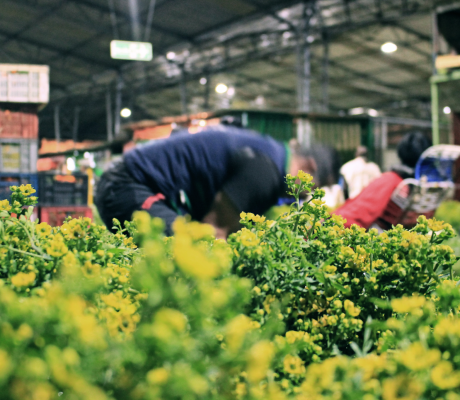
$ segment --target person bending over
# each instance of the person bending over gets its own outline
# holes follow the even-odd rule
[[[165,235],[172,235],[171,226],[178,215],[189,214],[192,219],[213,225],[216,230],[216,237],[223,238],[240,229],[239,214],[243,211],[261,215],[277,202],[278,198],[285,195],[285,174],[296,175],[299,170],[312,174],[320,186],[325,184],[323,175],[317,168],[325,160],[315,159],[315,153],[320,154],[322,146],[316,146],[306,149],[296,143],[292,143],[288,146],[269,137],[260,135],[248,130],[228,126],[215,130],[211,128],[196,134],[180,133],[165,139],[153,141],[127,152],[121,161],[103,174],[98,184],[95,202],[101,217],[107,227],[111,228],[113,217],[122,222],[130,220],[134,211],[145,210],[152,216],[161,218],[165,223]]]

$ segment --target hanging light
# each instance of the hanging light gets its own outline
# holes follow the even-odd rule
[[[120,115],[124,118],[128,118],[130,117],[132,113],[130,109],[128,108],[124,108],[120,111]]]
[[[369,108],[367,112],[369,116],[374,117],[378,117],[379,113],[377,110]]]
[[[222,94],[226,93],[228,89],[227,85],[223,84],[224,83],[220,83],[215,87],[215,91],[220,94]]]
[[[385,53],[392,53],[396,51],[397,51],[397,46],[395,43],[391,42],[387,42],[381,45],[381,51]]]
[[[70,157],[66,159],[66,166],[69,172],[70,171],[75,171],[76,169],[76,164],[74,158]]]

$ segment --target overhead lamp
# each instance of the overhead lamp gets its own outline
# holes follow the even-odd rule
[[[365,111],[366,110],[362,107],[356,107],[354,108],[353,108],[348,111],[349,115],[359,115],[364,113]]]
[[[76,169],[76,164],[74,158],[70,157],[66,159],[66,166],[68,171],[75,171]]]
[[[368,109],[367,113],[368,113],[369,116],[374,117],[378,117],[379,113],[377,110],[373,109]]]
[[[447,115],[451,113],[451,108],[449,106],[445,106],[443,109],[443,113]]]
[[[223,84],[224,83],[220,83],[215,87],[215,91],[220,94],[222,94],[226,93],[228,89],[227,85]]]
[[[201,79],[200,77],[199,83],[202,85],[206,85],[207,82],[207,78],[203,77]]]
[[[391,42],[387,42],[381,45],[381,51],[385,53],[392,53],[396,51],[397,50],[397,46],[395,43]]]
[[[166,58],[169,60],[174,60],[176,56],[176,53],[172,51],[171,51],[166,54]]]
[[[130,117],[132,113],[130,109],[128,108],[124,108],[120,111],[120,115],[124,118],[128,118]]]

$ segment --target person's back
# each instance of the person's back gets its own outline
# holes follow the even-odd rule
[[[150,143],[136,148],[125,154],[124,159],[130,173],[136,181],[149,187],[155,192],[161,193],[171,202],[178,204],[182,203],[194,219],[200,220],[206,214],[215,195],[222,187],[223,183],[237,166],[233,165],[241,152],[253,152],[253,156],[264,156],[272,160],[277,169],[280,182],[284,179],[286,159],[286,151],[283,145],[269,137],[265,137],[240,129],[228,128],[223,131],[208,130],[195,134],[179,134],[170,138]],[[252,212],[264,212],[261,210],[252,210]],[[186,196],[185,203],[182,197]]]
[[[345,181],[345,192],[348,198],[352,199],[359,195],[364,188],[381,175],[381,171],[377,164],[367,161],[367,148],[363,146],[359,146],[356,153],[356,158],[348,162],[341,167],[340,173]]]

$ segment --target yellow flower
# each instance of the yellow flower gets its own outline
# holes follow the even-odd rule
[[[8,376],[11,369],[12,365],[10,357],[7,352],[2,349],[0,349],[0,381],[5,381]]]
[[[308,174],[301,170],[299,170],[297,174],[297,178],[303,183],[305,184],[309,184],[313,179],[313,177],[309,174]]]
[[[313,199],[315,200],[312,200],[312,203],[317,206],[323,206],[321,205],[325,204],[325,202],[321,200],[317,199]]]
[[[8,200],[1,200],[0,203],[0,211],[10,211],[12,207],[11,206]]]
[[[237,397],[237,398],[241,398],[245,396],[247,393],[246,384],[242,382],[238,382],[240,383],[237,383],[235,388],[234,393]]]
[[[297,356],[293,356],[288,354],[284,359],[283,362],[284,369],[287,373],[299,375],[304,373],[305,371],[304,362]]]
[[[416,371],[425,369],[430,367],[437,363],[441,358],[441,352],[437,349],[427,349],[419,342],[415,342],[409,346],[409,348],[399,353],[398,357],[402,363],[408,368]]]
[[[177,218],[173,224],[173,230],[176,235],[186,236],[190,238],[195,241],[206,239],[212,239],[215,235],[215,229],[211,225],[207,224],[200,223],[195,221],[187,222],[185,218]]]
[[[430,219],[426,222],[428,222],[428,228],[435,232],[442,230],[444,227],[444,221],[438,221],[434,218],[432,219]]]
[[[444,318],[434,327],[433,335],[437,342],[441,344],[446,338],[456,337],[460,337],[460,319],[456,318]]]
[[[198,247],[193,245],[192,241],[188,237],[180,236],[176,236],[173,247],[173,254],[178,266],[186,273],[196,278],[203,279],[210,279],[215,277],[220,274],[220,269],[217,263],[213,260],[207,257],[204,251]]]
[[[453,365],[448,361],[441,361],[438,365],[433,368],[431,372],[431,379],[434,384],[441,389],[452,389],[460,386],[460,371],[453,371]]]
[[[301,341],[303,338],[305,334],[305,332],[301,331],[288,331],[285,336],[286,338],[287,343],[292,344],[297,341]]]
[[[249,351],[249,356],[247,372],[249,381],[254,383],[259,381],[265,378],[274,354],[274,348],[273,343],[267,340],[263,340],[255,344]]]
[[[423,390],[421,383],[405,375],[399,375],[395,377],[387,379],[383,382],[383,390],[382,394],[383,400],[417,400],[421,394]]]
[[[344,305],[344,307],[346,311],[350,316],[355,317],[359,315],[361,310],[359,308],[354,305],[354,303],[349,300],[345,300]]]
[[[421,307],[423,307],[426,301],[425,297],[417,295],[414,295],[409,297],[405,296],[399,299],[395,299],[390,302],[394,311],[398,313],[412,313],[418,315],[422,315]]]
[[[31,327],[27,324],[24,323],[18,328],[17,333],[18,338],[22,340],[26,340],[32,338],[33,334],[33,331]]]
[[[240,232],[238,239],[240,243],[247,247],[253,247],[259,245],[260,241],[256,234],[246,228],[242,228]]]
[[[235,317],[227,324],[226,329],[226,336],[225,334],[227,344],[230,351],[234,352],[238,351],[242,344],[245,336],[247,332],[253,329],[252,322],[250,318],[242,314]]]
[[[47,222],[43,222],[41,223],[36,225],[35,228],[37,234],[42,237],[46,237],[50,235],[52,230],[51,226],[46,223]]]
[[[36,273],[32,272],[27,273],[19,272],[11,278],[11,282],[13,286],[20,287],[27,287],[31,285],[32,285],[36,278]]]
[[[162,340],[166,340],[170,339],[173,335],[184,332],[186,328],[187,319],[184,314],[177,310],[169,308],[162,308],[155,314],[154,321],[152,328],[153,334],[158,338]]]
[[[32,184],[28,184],[26,185],[21,185],[19,188],[20,192],[25,196],[28,196],[34,193],[36,193],[36,190],[30,185]]]
[[[340,251],[343,256],[347,257],[351,257],[355,254],[352,248],[344,246],[342,246]]]
[[[55,257],[59,257],[65,255],[68,251],[68,249],[63,240],[63,237],[60,235],[56,235],[50,243],[49,247],[47,249],[47,253],[52,256]]]
[[[365,357],[357,358],[353,360],[353,363],[359,366],[359,367],[363,372],[364,380],[366,381],[374,377],[377,373],[385,368],[387,360],[386,359],[386,354],[378,356],[374,354],[370,354]]]
[[[169,372],[164,368],[157,368],[151,370],[147,373],[146,378],[147,382],[148,382],[153,385],[160,385],[165,384],[169,377]]]
[[[45,361],[40,358],[36,357],[30,357],[25,360],[23,365],[26,372],[30,377],[46,380],[49,375],[48,367]]]

